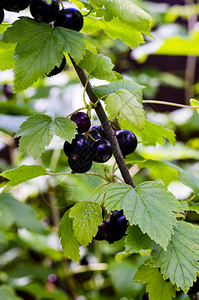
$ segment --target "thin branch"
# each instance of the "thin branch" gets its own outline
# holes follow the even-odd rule
[[[105,112],[100,102],[99,101],[97,105],[95,108],[96,113],[104,129],[106,137],[109,141],[114,150],[114,155],[121,173],[123,178],[125,182],[126,183],[134,187],[135,189],[135,185],[131,177],[126,164],[117,141],[117,139],[110,124]],[[85,87],[87,80],[87,76],[84,70],[79,67],[71,57],[70,58],[79,78],[83,86]],[[93,93],[92,89],[93,88],[89,80],[86,89],[87,94],[90,99],[91,103],[96,103],[98,100],[97,96]]]
[[[101,178],[106,181],[107,181],[106,177],[101,174],[92,172],[87,172],[86,174],[82,173],[76,173],[79,175],[88,175],[97,176]],[[48,172],[47,175],[52,176],[58,176],[69,175],[73,175],[74,177],[74,174],[70,172],[64,172],[56,173],[52,173]]]
[[[180,104],[176,103],[163,101],[155,100],[143,100],[144,105],[146,103],[150,103],[162,105],[166,105],[171,106],[183,108],[198,109],[199,109],[199,106],[192,106]]]
[[[109,183],[104,183],[100,185],[95,188],[91,194],[87,197],[85,201],[87,201],[90,197],[94,196],[92,195],[95,194],[96,191],[103,186],[108,184]]]

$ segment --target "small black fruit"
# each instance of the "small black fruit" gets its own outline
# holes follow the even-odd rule
[[[91,123],[89,117],[86,113],[82,112],[77,112],[73,114],[70,118],[72,121],[76,123],[77,127],[78,134],[79,133],[84,133],[89,130]]]
[[[128,225],[127,226],[128,220],[127,222],[126,217],[123,213],[123,210],[117,211],[116,209],[112,214],[110,218],[107,222],[109,235],[107,235],[106,240],[110,243],[112,243],[119,240],[125,235]]]
[[[92,161],[84,160],[75,160],[68,158],[68,163],[72,171],[72,173],[85,173],[89,171],[92,166]]]
[[[122,129],[123,130],[116,131],[116,135],[119,145],[119,146],[124,157],[129,154],[133,153],[135,150],[137,146],[137,139],[135,135],[131,131]]]
[[[55,66],[53,70],[48,74],[45,75],[49,77],[50,77],[58,74],[63,71],[66,65],[66,59],[64,55],[63,56],[62,61],[60,66],[59,67]]]
[[[100,163],[104,163],[108,161],[111,157],[113,152],[112,148],[110,144],[107,140],[99,139],[93,143],[94,155],[93,161]]]
[[[43,0],[31,0],[30,7],[30,12],[34,19],[48,23],[49,23],[55,20],[55,19],[58,14],[59,10],[59,6],[57,1],[56,0],[52,0],[52,3],[50,4]]]
[[[80,11],[74,8],[66,8],[68,9],[64,9],[60,10],[58,15],[54,23],[54,24],[55,27],[60,26],[69,29],[77,31],[79,31],[82,29],[83,25],[83,17]]]
[[[30,0],[2,0],[2,6],[5,10],[9,11],[18,12],[25,9],[26,8],[30,5]]]
[[[95,237],[93,237],[97,240],[105,240],[107,235],[108,229],[108,225],[106,221],[102,221],[104,222],[99,226],[98,227],[98,231]]]

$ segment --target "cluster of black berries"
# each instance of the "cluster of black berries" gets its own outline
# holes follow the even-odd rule
[[[73,173],[84,173],[90,170],[93,161],[99,163],[103,163],[107,161],[111,158],[113,152],[110,144],[105,138],[104,129],[100,126],[92,126],[89,118],[87,114],[82,112],[78,112],[71,115],[71,120],[75,122],[77,126],[77,130],[78,132],[75,137],[72,141],[72,144],[65,140],[64,147],[64,151],[68,159],[68,163]],[[84,133],[88,132],[88,134]]]
[[[102,224],[98,227],[98,231],[96,236],[95,237],[96,240],[107,240],[110,244],[121,239],[125,235],[128,225],[127,226],[128,220],[127,222],[126,217],[123,213],[123,210],[118,211],[116,210],[112,212],[110,217],[108,220],[104,220]]]
[[[71,115],[71,120],[76,123],[78,132],[72,142],[65,141],[64,146],[64,152],[68,158],[68,163],[73,173],[85,173],[90,170],[93,161],[99,163],[104,163],[108,161],[112,156],[113,150],[108,140],[106,140],[104,130],[100,125],[92,126],[88,115],[82,112],[78,112]],[[122,153],[124,157],[132,152],[136,149],[137,145],[137,139],[135,135],[130,131],[121,129],[123,130],[116,131],[116,136]]]
[[[83,26],[83,17],[80,11],[74,8],[68,8],[59,10],[59,5],[57,0],[52,0],[51,5],[44,0],[1,0],[0,7],[0,25],[3,21],[4,17],[4,9],[8,11],[18,12],[30,6],[30,12],[34,19],[38,20],[43,22],[50,23],[54,21],[54,27],[58,26],[77,31],[81,30]],[[64,54],[62,60],[60,67],[55,66],[55,67],[49,74],[45,74],[49,77],[53,76],[63,71],[66,65],[66,59]]]

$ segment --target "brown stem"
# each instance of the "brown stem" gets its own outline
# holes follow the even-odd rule
[[[119,146],[117,140],[117,139],[111,126],[104,110],[100,102],[99,101],[95,108],[95,110],[102,125],[104,129],[106,137],[109,141],[114,150],[114,155],[119,168],[123,178],[126,184],[128,184],[134,187],[135,189],[135,185],[128,170],[128,168],[125,162]],[[79,67],[71,57],[70,58],[75,69],[83,86],[85,87],[87,80],[87,76],[84,70]],[[93,94],[91,82],[89,80],[88,83],[86,87],[86,91],[90,100],[93,103],[97,103],[98,99],[94,93]]]

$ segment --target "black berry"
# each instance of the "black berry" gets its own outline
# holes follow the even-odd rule
[[[59,6],[57,1],[56,0],[52,0],[52,3],[50,4],[43,0],[32,0],[30,4],[30,12],[34,19],[48,23],[49,23],[55,20],[55,19],[58,14],[59,10]]]
[[[91,135],[94,139],[105,138],[105,135],[103,127],[98,125],[95,125],[90,127],[89,135]]]
[[[145,293],[142,298],[142,300],[149,300],[149,298],[148,293]]]
[[[3,22],[4,18],[4,11],[2,7],[0,7],[0,24]]]
[[[58,15],[54,23],[54,24],[55,27],[60,26],[69,29],[77,31],[79,31],[82,29],[83,25],[83,17],[80,11],[74,8],[66,8],[68,9],[64,9],[60,10]]]
[[[94,155],[93,161],[100,163],[104,163],[108,161],[111,157],[113,152],[112,148],[110,144],[107,140],[99,139],[93,143]]]
[[[109,233],[106,238],[106,240],[110,243],[112,243],[119,240],[125,235],[128,225],[127,226],[128,220],[127,222],[126,217],[123,213],[123,210],[117,211],[116,209],[112,214],[110,218],[107,222],[108,226],[108,233]]]
[[[66,59],[64,55],[63,56],[62,61],[60,66],[59,67],[55,66],[53,70],[48,74],[45,75],[49,77],[50,77],[58,74],[63,71],[66,65]]]
[[[123,130],[116,131],[116,135],[119,145],[119,146],[124,157],[129,154],[133,153],[135,150],[137,146],[137,139],[135,135],[131,131],[122,129]]]
[[[78,133],[84,133],[89,130],[91,123],[89,117],[86,113],[82,112],[77,112],[73,114],[70,118],[77,126],[77,129]]]
[[[18,12],[25,9],[26,8],[30,5],[30,0],[3,0],[2,3],[3,8],[8,11]]]
[[[108,225],[106,221],[102,221],[104,222],[98,227],[98,231],[96,236],[94,238],[97,240],[105,240],[107,235],[108,229]]]
[[[75,160],[68,158],[68,163],[72,171],[72,173],[85,173],[89,171],[92,166],[92,161],[84,160],[78,159],[80,160]]]

